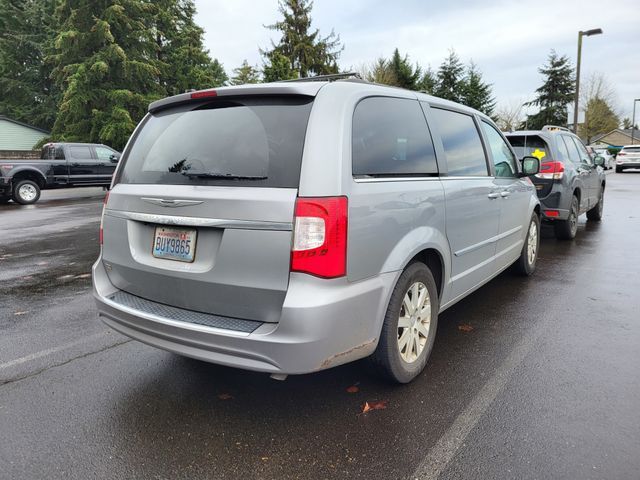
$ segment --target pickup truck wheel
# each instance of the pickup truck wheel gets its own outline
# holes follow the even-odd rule
[[[12,197],[14,201],[23,205],[27,205],[35,203],[40,197],[40,188],[37,183],[31,180],[20,180],[15,183],[13,190],[13,195]]]
[[[577,228],[579,212],[579,204],[578,197],[574,195],[572,199],[569,215],[567,220],[558,220],[554,221],[554,230],[557,238],[563,240],[571,240],[575,238],[577,232]]]
[[[417,262],[409,265],[400,276],[394,289],[388,306],[377,347],[370,359],[379,372],[387,379],[395,383],[408,383],[423,371],[433,348],[437,327],[439,304],[436,284],[429,268],[423,263]]]

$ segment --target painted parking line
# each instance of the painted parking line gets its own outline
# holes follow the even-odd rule
[[[105,336],[112,333],[109,331],[104,331],[89,336],[80,338],[76,340],[59,346],[33,353],[29,355],[12,360],[2,364],[0,364],[0,370],[2,370],[29,362],[34,360],[52,355],[72,348],[76,346]]]
[[[452,461],[458,451],[464,444],[466,439],[480,419],[487,411],[518,367],[532,350],[543,330],[537,328],[533,336],[525,336],[504,361],[494,374],[435,444],[423,460],[418,466],[410,478],[418,480],[436,480]]]

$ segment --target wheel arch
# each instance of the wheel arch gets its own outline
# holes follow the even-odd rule
[[[12,183],[14,184],[20,181],[25,180],[29,180],[33,181],[37,184],[40,189],[44,189],[46,185],[46,179],[44,175],[39,171],[35,169],[30,169],[26,168],[17,171],[12,174]]]
[[[439,296],[441,300],[449,277],[451,260],[447,240],[443,233],[432,227],[422,226],[407,233],[396,245],[383,265],[382,271],[403,271],[411,262],[420,261],[426,264],[431,270],[438,289]]]

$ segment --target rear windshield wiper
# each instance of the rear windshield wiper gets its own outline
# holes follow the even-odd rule
[[[268,178],[267,176],[252,176],[232,174],[231,173],[227,174],[211,172],[182,172],[182,174],[190,178],[205,178],[218,179],[241,180],[264,180]]]

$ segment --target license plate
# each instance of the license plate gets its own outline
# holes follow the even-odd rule
[[[197,232],[195,229],[183,229],[157,226],[155,229],[152,253],[154,257],[185,262],[193,262],[195,253]]]

